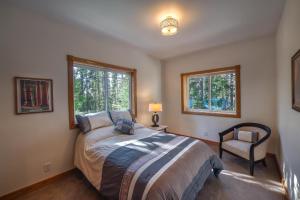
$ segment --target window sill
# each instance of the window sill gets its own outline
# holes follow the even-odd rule
[[[221,117],[236,118],[241,118],[241,114],[239,113],[233,113],[235,114],[230,113],[212,112],[201,112],[189,111],[183,110],[182,113],[184,114],[199,115],[214,116]]]

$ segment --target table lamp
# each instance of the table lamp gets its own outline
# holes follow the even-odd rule
[[[159,119],[159,114],[158,116],[157,112],[162,112],[162,104],[160,103],[150,103],[149,106],[149,112],[153,112],[152,119],[153,124],[152,127],[159,127],[159,123],[158,125]]]

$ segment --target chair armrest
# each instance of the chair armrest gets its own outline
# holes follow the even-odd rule
[[[255,143],[253,143],[250,147],[250,161],[251,159],[254,160],[254,158],[255,148],[259,148],[257,147],[264,145],[263,143],[264,143],[268,140],[270,136],[270,132],[267,132],[269,133]]]
[[[254,148],[258,146],[267,140],[270,136],[270,134],[268,134],[266,135],[255,143],[252,144],[250,148],[251,151],[251,148]]]
[[[221,144],[223,141],[223,137],[228,134],[232,132],[236,126],[232,127],[224,131],[219,133],[220,141]]]

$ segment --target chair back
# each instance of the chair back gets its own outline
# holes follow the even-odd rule
[[[239,130],[244,131],[258,132],[258,139],[260,139],[267,135],[268,133],[263,129],[255,127],[249,126],[246,126],[239,128]]]
[[[248,131],[254,131],[259,133],[259,140],[265,137],[269,137],[271,133],[271,129],[268,127],[264,125],[256,123],[242,123],[237,125],[237,128],[239,128],[239,130]]]

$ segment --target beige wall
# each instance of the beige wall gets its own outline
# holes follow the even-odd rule
[[[167,60],[164,63],[163,72],[164,76],[163,80],[164,90],[164,104],[166,108],[164,114],[165,123],[170,126],[169,130],[215,141],[219,141],[218,132],[227,128],[240,122],[256,122],[265,124],[271,127],[273,131],[272,140],[273,142],[269,150],[275,153],[276,139],[276,104],[275,57],[275,41],[273,36],[258,39],[246,41],[210,49]],[[219,67],[233,66],[235,65],[241,65],[241,104],[242,118],[240,119],[184,114],[181,113],[180,87],[180,73],[214,68]]]
[[[281,145],[281,158],[283,170],[289,187],[291,199],[295,199],[299,190],[300,164],[298,156],[300,139],[299,132],[300,113],[291,109],[291,83],[290,58],[300,47],[299,37],[300,33],[300,0],[288,0],[286,5],[276,38],[272,36],[227,45],[185,55],[163,61],[162,72],[160,61],[146,55],[136,48],[105,35],[101,35],[79,29],[48,18],[0,3],[0,56],[1,60],[0,69],[0,136],[0,196],[4,194],[67,170],[73,168],[73,147],[77,132],[68,129],[67,77],[66,54],[98,60],[113,64],[138,68],[138,120],[143,123],[150,124],[150,114],[147,110],[149,102],[164,99],[163,122],[170,126],[168,130],[211,140],[218,141],[218,132],[230,126],[240,122],[253,121],[269,125],[273,130],[272,141],[269,151],[277,154],[277,123]],[[242,119],[238,119],[182,114],[180,108],[180,73],[217,67],[231,66],[241,64]],[[13,82],[13,76],[22,76],[52,78],[54,82],[54,112],[50,113],[23,115],[18,116],[14,115]],[[52,162],[50,173],[44,173],[42,167],[45,162]],[[276,79],[277,81],[277,97],[276,94]],[[275,68],[277,59],[277,74]]]
[[[149,101],[161,101],[161,66],[160,61],[143,54],[140,50],[104,35],[96,35],[91,32],[82,31],[78,29],[35,14],[0,3],[0,55],[1,59],[0,70],[0,132],[1,136],[0,143],[0,196],[4,194],[67,170],[73,168],[73,147],[77,131],[70,131],[68,127],[67,70],[66,55],[71,54],[76,56],[98,60],[113,64],[137,68],[138,88],[138,120],[148,124],[151,117],[147,110]],[[53,78],[54,88],[54,112],[50,113],[23,115],[18,116],[14,114],[13,76]],[[45,174],[42,169],[44,162],[52,162],[51,172]]]
[[[286,4],[277,34],[277,94],[278,124],[278,130],[280,135],[282,164],[284,176],[287,182],[291,199],[300,199],[300,155],[299,157],[300,149],[300,113],[293,110],[291,103],[291,58],[296,51],[300,49],[300,0],[287,0]]]

